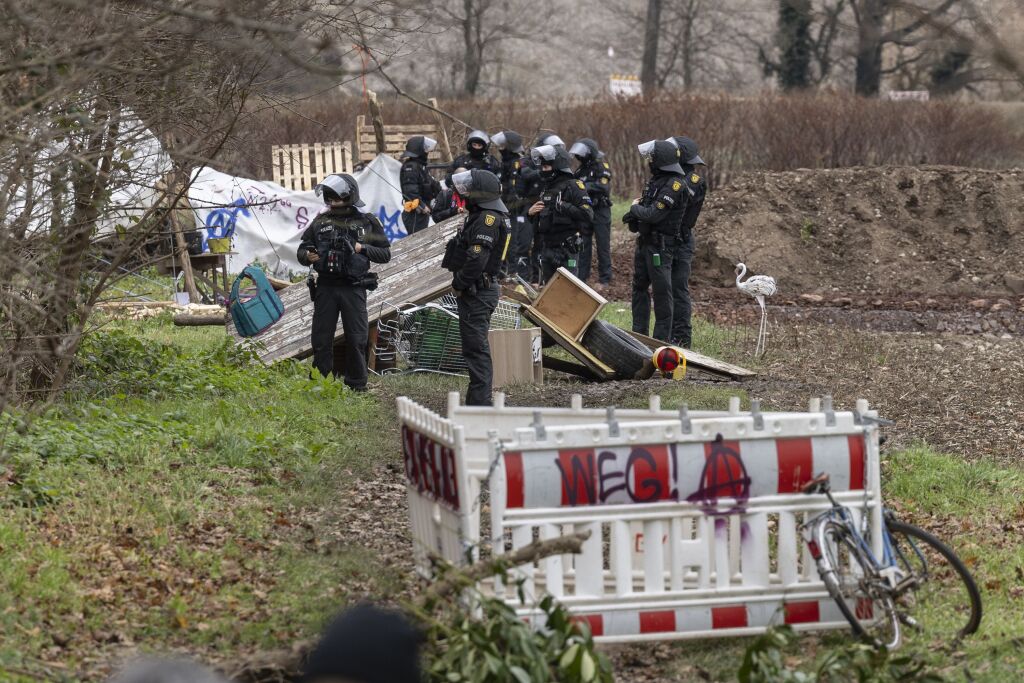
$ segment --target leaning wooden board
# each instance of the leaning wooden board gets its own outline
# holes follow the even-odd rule
[[[598,378],[611,379],[614,375],[614,370],[596,357],[580,344],[568,336],[555,324],[531,306],[523,306],[521,310],[524,316],[536,324],[547,333],[563,348],[579,361]]]
[[[715,359],[692,350],[684,350],[687,366],[718,376],[738,380],[756,376],[756,372]],[[649,348],[653,350],[667,344],[666,343],[640,333],[625,330],[632,336],[637,339]]]
[[[450,290],[451,274],[440,267],[446,242],[459,228],[464,220],[464,216],[457,216],[393,243],[391,249],[391,260],[386,264],[373,266],[379,277],[378,287],[367,295],[368,318],[371,325],[394,310],[393,306],[411,303],[421,303],[435,299]],[[306,358],[312,354],[310,339],[313,307],[305,281],[284,288],[278,292],[285,307],[284,316],[267,330],[253,338],[262,345],[258,354],[266,363],[289,358]],[[229,315],[226,330],[237,340],[243,339],[236,331]],[[343,338],[344,331],[339,322],[334,343]]]

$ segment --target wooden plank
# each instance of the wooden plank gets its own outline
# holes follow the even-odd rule
[[[522,306],[522,314],[539,326],[546,332],[561,346],[600,378],[611,379],[614,375],[614,370],[602,362],[574,340],[569,337],[541,313],[531,306]]]
[[[555,324],[568,336],[577,341],[581,339],[586,329],[607,302],[603,297],[565,269],[560,267],[546,284],[533,304],[534,308]]]
[[[464,221],[465,215],[458,215],[392,244],[392,257],[388,264],[374,265],[379,278],[378,288],[367,295],[368,318],[371,325],[394,312],[396,306],[413,303],[421,303],[435,299],[450,289],[451,273],[440,268],[446,242],[452,237]],[[304,358],[313,354],[310,341],[313,307],[306,284],[302,282],[282,289],[278,293],[286,310],[281,319],[255,338],[260,344],[259,355],[266,363],[288,358]],[[241,339],[229,319],[226,330],[237,340]],[[343,336],[343,327],[339,324],[335,339],[336,344]]]
[[[577,376],[590,381],[602,379],[593,373],[588,367],[550,356],[544,355],[542,360],[544,368]]]
[[[745,368],[725,362],[692,350],[684,349],[687,366],[718,376],[736,380],[741,380],[756,376],[757,373]],[[667,343],[633,331],[625,330],[632,336],[640,341],[652,350],[667,344]]]

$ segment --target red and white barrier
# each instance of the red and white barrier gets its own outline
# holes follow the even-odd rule
[[[467,549],[480,549],[481,490],[489,489],[490,539],[483,549],[495,554],[511,552],[532,542],[583,530],[592,532],[580,554],[551,557],[516,569],[526,595],[536,599],[549,592],[592,625],[597,638],[610,641],[701,637],[755,633],[774,623],[790,623],[799,628],[832,628],[846,625],[820,581],[799,532],[799,523],[827,507],[824,497],[799,494],[800,486],[822,471],[831,474],[835,496],[869,527],[872,539],[880,539],[881,510],[876,430],[861,418],[870,415],[862,402],[856,412],[837,412],[815,403],[807,413],[741,413],[735,400],[727,411],[693,413],[661,411],[655,400],[647,411],[584,410],[576,401],[570,409],[449,408],[450,419],[443,419],[406,399],[399,399],[414,538],[422,561],[427,549],[456,564],[467,559]],[[488,585],[529,619],[538,614],[516,603],[516,590],[495,580]]]

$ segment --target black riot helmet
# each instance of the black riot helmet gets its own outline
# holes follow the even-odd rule
[[[581,138],[575,142],[569,150],[570,154],[576,157],[583,163],[588,163],[598,158],[600,153],[597,143],[593,139],[587,138]]]
[[[365,207],[365,203],[360,200],[359,195],[358,185],[353,176],[346,174],[333,174],[324,178],[322,182],[316,185],[314,189],[317,196],[321,196],[326,204],[344,202],[359,209]]]
[[[501,198],[501,182],[495,174],[489,171],[480,169],[474,169],[455,173],[452,177],[452,183],[456,192],[470,204],[485,209],[495,210],[507,214],[508,210]]]
[[[487,149],[491,142],[489,136],[483,130],[474,130],[469,133],[466,142],[466,148],[470,155],[476,157],[481,157],[486,153]],[[474,143],[478,143],[479,147],[474,147]]]
[[[427,136],[418,135],[412,137],[407,141],[405,151],[399,156],[402,159],[425,157],[436,148],[437,141]]]
[[[561,172],[571,176],[573,175],[568,153],[564,147],[558,147],[548,144],[533,149],[531,155],[534,162],[540,170],[541,177],[548,179],[554,177],[555,173]],[[542,165],[550,165],[553,167],[551,171],[543,171]]]
[[[653,173],[666,172],[682,174],[683,170],[679,162],[679,155],[675,144],[668,140],[652,140],[638,145],[638,150],[643,158],[647,161],[650,169]]]
[[[699,155],[698,147],[696,142],[690,138],[685,136],[674,136],[668,139],[675,144],[679,151],[679,155],[681,163],[689,165],[706,165],[706,163]]]
[[[552,131],[541,131],[539,134],[533,147],[538,148],[547,145],[552,145],[550,146],[565,148],[565,142],[556,134]]]
[[[511,130],[502,131],[494,135],[491,140],[502,152],[506,151],[520,154],[524,152],[523,137],[518,133]]]

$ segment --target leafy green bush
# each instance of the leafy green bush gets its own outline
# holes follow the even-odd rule
[[[739,683],[940,683],[946,679],[929,669],[925,662],[911,654],[895,654],[883,648],[879,649],[856,641],[851,641],[827,652],[812,671],[792,670],[786,662],[786,654],[796,642],[797,636],[790,626],[772,627],[756,639],[746,651],[737,676]]]
[[[501,600],[472,590],[469,601],[475,609],[468,609],[462,601],[447,602],[440,614],[428,620],[427,644],[428,680],[433,683],[542,683],[555,681],[569,683],[610,683],[614,680],[610,663],[604,654],[597,651],[591,634],[585,622],[573,620],[565,608],[548,595],[538,604],[545,617],[545,626],[538,631],[519,618],[514,609]]]

